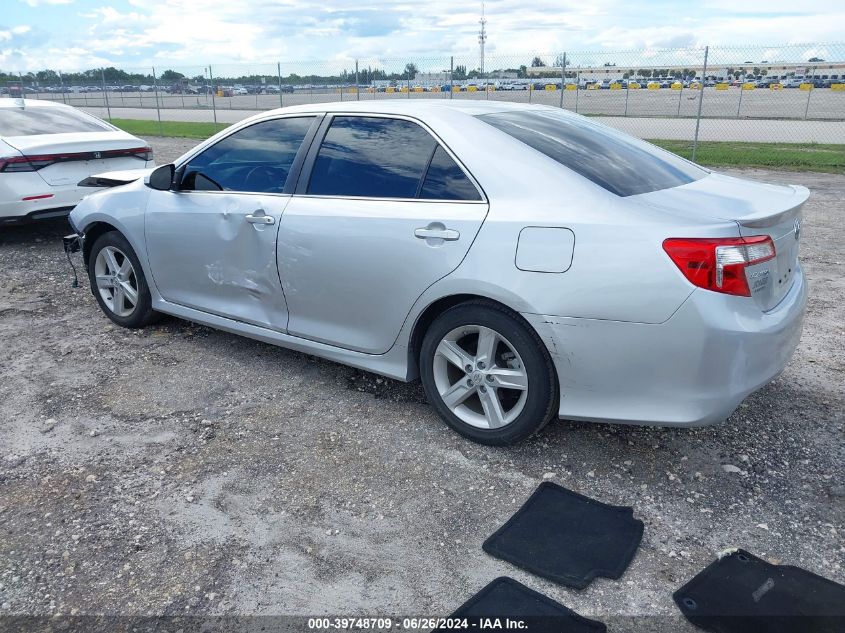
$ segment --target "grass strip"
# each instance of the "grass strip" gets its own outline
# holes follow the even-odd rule
[[[727,166],[835,173],[845,173],[845,145],[840,144],[728,142],[700,141],[696,152],[696,162],[708,166]],[[686,158],[692,158],[692,142],[687,141],[648,139],[652,143]]]

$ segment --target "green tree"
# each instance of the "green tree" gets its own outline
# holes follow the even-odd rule
[[[408,63],[405,67],[404,73],[405,77],[409,80],[413,80],[418,72],[418,69],[416,65],[412,63]]]
[[[536,56],[532,59],[531,63],[531,67],[536,68],[541,67],[545,67],[546,65],[543,61],[539,56]]]
[[[184,75],[175,71],[169,69],[162,72],[160,79],[164,82],[173,83],[178,81],[184,78]]]
[[[453,75],[453,79],[461,80],[466,79],[467,75],[467,70],[465,65],[459,65],[454,68]]]

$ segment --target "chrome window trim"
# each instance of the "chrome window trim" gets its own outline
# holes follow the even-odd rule
[[[406,198],[363,196],[352,196],[317,194],[294,193],[294,197],[336,199],[340,200],[401,201],[405,202],[409,201],[438,203],[485,204],[489,203],[487,196],[479,182],[441,137],[435,133],[427,123],[413,116],[393,113],[379,113],[338,111],[325,113],[327,119],[326,134],[321,135],[313,160],[305,159],[308,164],[308,173],[300,176],[307,176],[306,185],[309,184],[314,164],[327,134],[335,117],[339,116],[348,117],[394,119],[403,120],[419,125],[434,139],[436,144],[442,147],[455,162],[476,189],[480,196],[481,200],[445,200],[433,198]],[[317,143],[317,137],[313,141]]]
[[[171,191],[161,193],[171,193],[181,195],[190,195],[194,194],[209,195],[235,195],[258,196],[291,197],[292,193],[269,193],[225,190],[220,191],[208,190],[169,190]]]
[[[384,197],[352,196],[317,194],[292,194],[298,198],[323,199],[339,200],[362,201],[406,202],[436,204],[444,203],[457,204],[466,204],[485,205],[489,203],[485,200],[448,200],[432,198],[406,198]]]

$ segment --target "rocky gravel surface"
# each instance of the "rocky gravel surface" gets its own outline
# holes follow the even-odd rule
[[[802,258],[812,286],[802,344],[784,374],[748,399],[725,424],[689,430],[557,422],[517,448],[478,447],[449,431],[425,402],[420,388],[172,318],[141,331],[120,330],[102,315],[85,284],[74,290],[59,238],[69,230],[62,220],[0,230],[0,629],[25,628],[22,616],[41,616],[39,627],[66,615],[65,627],[95,628],[84,616],[169,617],[312,615],[446,615],[491,579],[506,574],[619,631],[665,626],[676,631],[693,630],[678,617],[670,594],[727,548],[741,547],[772,561],[798,565],[845,583],[845,294],[842,200],[845,196],[845,176],[747,170],[745,177],[804,184],[814,192],[805,209]],[[580,592],[539,579],[482,553],[481,544],[546,479],[608,503],[631,506],[646,526],[641,548],[621,581],[599,579]],[[160,164],[184,152],[194,141],[151,138]]]

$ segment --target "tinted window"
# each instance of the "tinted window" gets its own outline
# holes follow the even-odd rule
[[[707,172],[675,155],[606,127],[581,118],[554,111],[542,112],[518,111],[483,115],[478,118],[521,141],[611,192],[621,196],[634,195],[682,185],[702,178]]]
[[[463,171],[442,147],[438,146],[434,153],[425,178],[419,197],[426,199],[455,200],[479,200],[480,197],[476,188]]]
[[[14,107],[0,107],[0,136],[22,136],[47,134],[113,131],[110,127],[97,119],[79,111],[68,108],[51,107],[47,106],[22,108]]]
[[[434,138],[418,125],[405,120],[369,117],[335,117],[320,148],[310,179],[307,194],[398,198],[415,198],[424,172],[435,146]]]
[[[191,160],[185,168],[181,186],[182,190],[218,190],[263,193],[282,193],[294,159],[313,121],[313,117],[297,117],[260,122],[238,131],[216,143]]]

